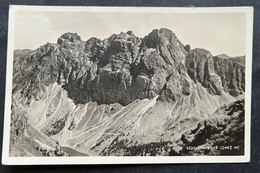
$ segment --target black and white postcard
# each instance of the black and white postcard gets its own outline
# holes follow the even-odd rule
[[[9,11],[9,22],[4,133],[2,163],[9,165],[72,164],[109,164],[162,163],[203,163],[250,162],[250,131],[252,44],[253,20],[253,7],[206,8],[126,7],[65,7],[43,6],[20,6],[12,5]]]

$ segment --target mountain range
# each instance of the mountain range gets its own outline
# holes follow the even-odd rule
[[[167,28],[153,30],[143,38],[136,37],[132,31],[115,34],[104,40],[93,37],[84,42],[77,33],[65,33],[57,39],[57,43],[47,43],[34,50],[15,50],[13,60],[12,112],[11,119],[10,156],[83,156],[114,155],[118,156],[175,155],[242,155],[244,151],[244,103],[245,81],[245,56],[235,57],[230,57],[225,54],[214,56],[207,50],[200,48],[191,49],[190,45],[183,45],[174,33]],[[219,146],[238,146],[237,150],[215,149]]]

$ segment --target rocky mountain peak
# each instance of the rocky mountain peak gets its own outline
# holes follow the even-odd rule
[[[148,34],[148,35],[144,37],[143,41],[144,41],[146,47],[148,48],[152,48],[159,49],[160,46],[164,44],[168,44],[173,38],[174,42],[177,39],[175,35],[172,31],[168,29],[163,28],[161,29],[156,29],[152,30],[152,32]]]
[[[171,30],[163,28],[159,29],[155,29],[150,33],[142,39],[141,50],[144,52],[148,49],[152,48],[157,50],[166,63],[176,66],[178,66],[180,62],[183,62],[187,53],[184,48],[183,44],[179,41],[175,35]]]
[[[57,43],[61,45],[65,42],[64,41],[72,42],[76,44],[81,42],[81,37],[76,33],[66,32],[68,33],[66,33],[59,37]]]
[[[133,31],[130,30],[126,32],[128,35],[133,36],[134,35]]]
[[[207,50],[202,48],[194,48],[196,49],[192,49],[189,51],[189,55],[192,55],[197,58],[208,59],[212,58],[212,53],[211,55],[210,51]],[[189,57],[188,55],[187,58]]]
[[[67,53],[65,54],[69,54],[72,53],[74,55],[78,55],[80,52],[83,53],[85,45],[85,42],[81,40],[81,38],[77,33],[73,33],[69,32],[64,34],[58,38],[57,42],[63,49],[64,47],[64,52],[66,51]]]
[[[118,41],[131,42],[135,45],[139,44],[141,39],[135,36],[133,32],[132,31],[128,31],[125,33],[126,32],[122,32],[118,34],[114,34],[112,35],[107,39],[110,43],[114,41]]]

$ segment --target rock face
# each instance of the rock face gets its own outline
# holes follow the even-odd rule
[[[189,51],[189,53],[186,58],[186,68],[187,66],[189,76],[195,81],[201,82],[203,86],[208,89],[209,92],[213,94],[220,95],[223,91],[227,92],[233,96],[237,96],[244,93],[245,87],[245,68],[241,65],[233,61],[216,56],[214,58],[209,51],[202,49],[194,49]]]
[[[106,39],[91,38],[84,42],[77,33],[65,33],[54,43],[48,43],[35,50],[17,50],[14,54],[13,85],[12,105],[16,108],[14,114],[22,111],[27,120],[38,128],[42,133],[68,147],[86,154],[90,150],[98,155],[104,153],[104,148],[114,144],[108,141],[130,140],[129,135],[133,135],[131,139],[139,139],[135,145],[141,145],[140,140],[147,143],[154,141],[180,138],[182,133],[197,125],[200,120],[207,118],[221,105],[230,103],[245,92],[245,71],[243,66],[235,61],[221,57],[213,57],[210,52],[204,49],[190,49],[189,45],[184,46],[171,30],[163,28],[154,30],[143,38],[139,38],[131,31],[114,34]],[[151,139],[148,134],[160,137]]]
[[[210,52],[204,49],[192,49],[194,50],[190,50],[188,55],[187,55],[185,63],[187,67],[189,76],[196,82],[200,82],[204,87],[208,89],[209,92],[216,95],[220,95],[222,92],[221,81],[219,76],[215,74],[214,69],[214,64],[213,57]]]
[[[155,29],[142,40],[141,48],[145,51],[148,48],[153,48],[157,50],[160,54],[160,55],[167,64],[174,65],[178,64],[183,61],[184,61],[186,53],[186,52],[183,45],[177,38],[173,32],[167,29],[163,28],[159,30]]]
[[[236,96],[241,95],[245,90],[245,67],[236,62],[235,62],[232,60],[231,60],[220,58],[217,56],[215,57],[213,57],[214,63],[214,70],[221,78],[221,80],[224,91],[229,92],[231,95]]]

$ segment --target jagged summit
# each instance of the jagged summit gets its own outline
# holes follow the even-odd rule
[[[58,38],[57,43],[59,43],[61,46],[64,41],[65,40],[70,40],[68,41],[76,43],[81,41],[81,37],[76,33],[66,32],[68,33],[65,33],[61,36]]]
[[[183,44],[180,42],[172,31],[168,29],[163,28],[159,30],[155,29],[150,33],[147,36],[146,35],[142,41],[141,48],[144,52],[145,51],[150,48],[156,49],[160,54],[161,57],[163,57],[164,61],[169,64],[173,65],[180,62],[183,62],[187,53],[184,48]]]

